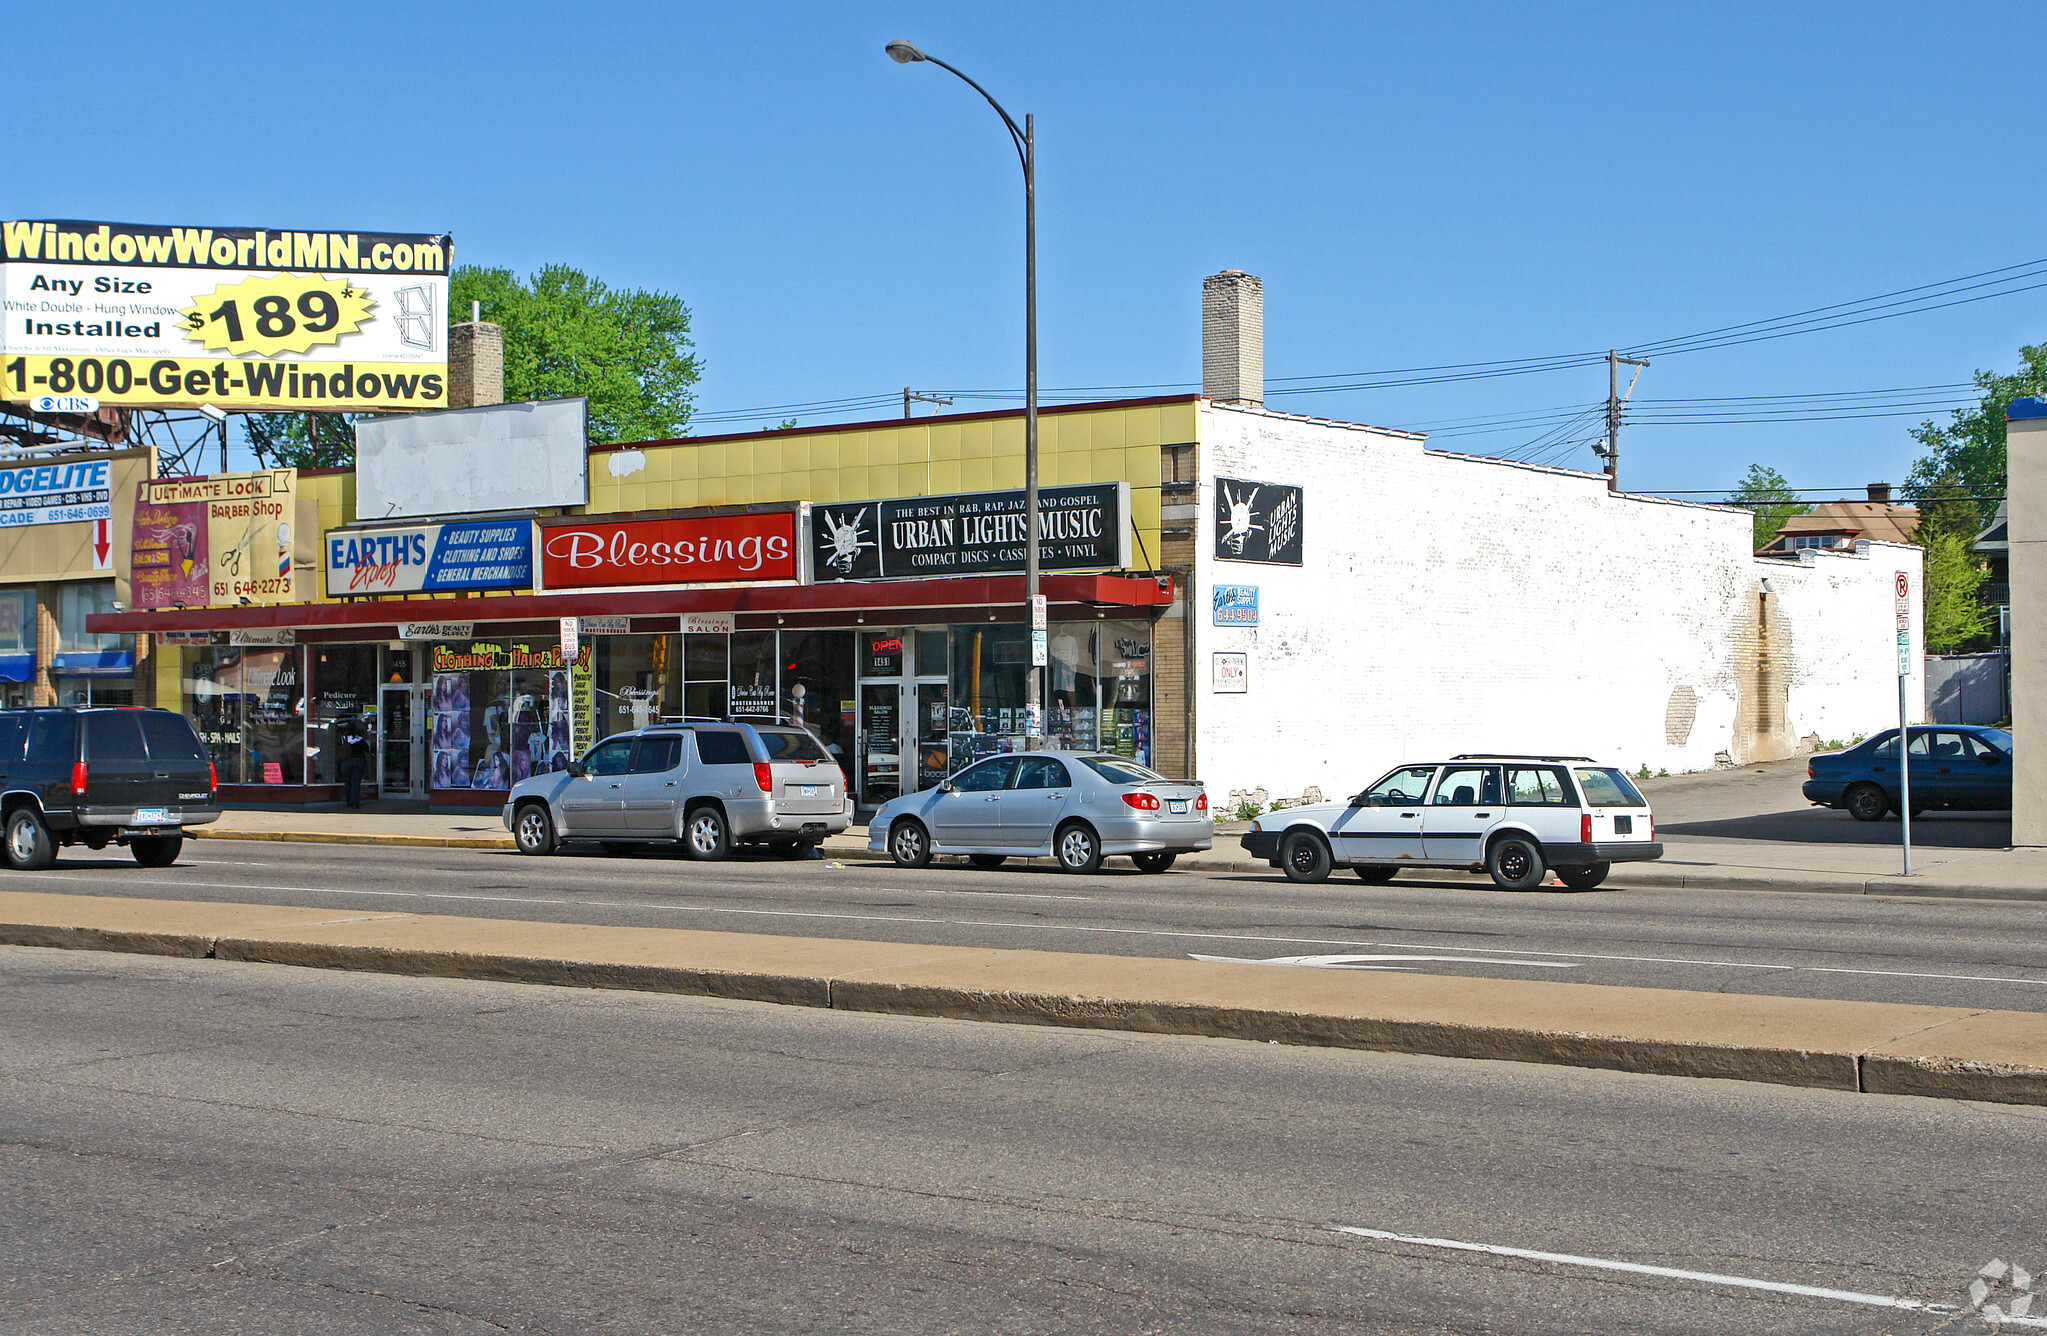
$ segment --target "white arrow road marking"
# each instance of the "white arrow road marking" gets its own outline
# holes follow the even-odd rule
[[[1388,970],[1401,969],[1412,963],[1443,962],[1541,968],[1577,968],[1575,964],[1564,962],[1496,959],[1465,955],[1311,955],[1268,958],[1242,958],[1191,953],[1190,959],[1212,963],[1238,963],[1293,967]]]
[[[1939,1313],[1961,1312],[1959,1305],[1710,1273],[1595,1258],[1444,1239],[1411,1236],[1357,1227],[1335,1227],[1335,1231],[1371,1239],[1422,1247],[1437,1248],[1533,1260],[1568,1266],[1621,1272],[1905,1310]],[[2047,1328],[2047,1319],[2004,1317],[2005,1324]]]

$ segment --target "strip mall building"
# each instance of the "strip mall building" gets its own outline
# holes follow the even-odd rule
[[[1746,511],[1609,492],[1604,476],[1431,451],[1417,434],[1274,413],[1263,406],[1258,280],[1230,272],[1205,284],[1204,394],[1054,407],[1040,416],[1049,745],[1110,749],[1223,793],[1263,790],[1274,800],[1351,792],[1397,762],[1471,750],[1560,751],[1672,772],[1793,755],[1810,742],[1873,731],[1896,719],[1896,581],[1916,592],[1907,633],[1919,709],[1919,549],[1881,543],[1758,559]],[[290,507],[298,537],[276,543],[290,596],[231,606],[197,586],[177,599],[175,496],[139,520],[114,596],[143,581],[154,593],[83,620],[95,636],[156,639],[135,668],[135,697],[192,713],[211,744],[230,801],[335,802],[334,729],[346,717],[373,718],[382,794],[485,807],[526,774],[558,768],[601,736],[669,716],[801,719],[842,759],[863,807],[929,784],[983,754],[1023,747],[1025,682],[1034,649],[1022,591],[1023,416],[1006,411],[587,448],[580,504],[420,511],[419,496],[462,496],[462,487],[412,486],[388,461],[435,473],[434,414],[405,420],[421,445],[348,471],[298,473]]]

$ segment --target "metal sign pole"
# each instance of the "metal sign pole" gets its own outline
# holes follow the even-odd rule
[[[1900,802],[1901,840],[1904,876],[1911,877],[1911,824],[1908,689],[1911,676],[1910,585],[1908,572],[1899,571],[1895,577],[1895,598],[1899,719]]]
[[[1908,676],[1902,673],[1899,677],[1900,763],[1901,804],[1900,809],[1903,861],[1903,876],[1912,876],[1911,847],[1911,818],[1909,760],[1909,744],[1907,702]]]

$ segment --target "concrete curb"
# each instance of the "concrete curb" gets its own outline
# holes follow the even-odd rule
[[[362,833],[217,830],[200,827],[187,827],[187,837],[207,839],[300,843],[332,843],[366,845],[486,849],[511,849],[515,846],[509,837],[437,837],[370,834]]]
[[[346,914],[284,907],[8,893],[0,901],[0,943],[512,983],[654,992],[905,1016],[1194,1036],[1750,1081],[1843,1091],[2047,1105],[2047,1015],[1448,976],[1374,975],[1058,953],[391,914]]]

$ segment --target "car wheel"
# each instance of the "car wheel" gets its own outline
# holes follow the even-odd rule
[[[1095,832],[1084,823],[1074,822],[1061,828],[1055,837],[1055,849],[1060,867],[1063,871],[1083,874],[1092,873],[1099,869],[1102,859],[1100,844]]]
[[[1286,876],[1294,882],[1313,884],[1326,880],[1332,868],[1332,858],[1329,848],[1320,836],[1308,831],[1297,831],[1286,836],[1281,845],[1281,864]]]
[[[1369,884],[1383,884],[1392,881],[1398,873],[1399,868],[1388,866],[1358,866],[1353,869],[1360,880]]]
[[[729,855],[731,848],[729,829],[724,815],[716,807],[702,806],[691,811],[686,818],[685,844],[691,857],[703,861],[722,860]]]
[[[1510,834],[1496,840],[1488,850],[1486,868],[1495,884],[1501,889],[1512,891],[1530,890],[1540,885],[1545,871],[1545,865],[1538,845],[1526,836]]]
[[[131,853],[140,866],[152,868],[168,867],[174,864],[181,850],[183,842],[183,836],[134,837],[129,843]]]
[[[1587,890],[1595,888],[1605,880],[1611,869],[1611,863],[1601,862],[1555,869],[1557,876],[1566,887],[1576,890]]]
[[[1844,796],[1843,806],[1854,819],[1865,822],[1880,822],[1889,810],[1890,804],[1882,790],[1874,784],[1864,783],[1852,786]]]
[[[1174,852],[1139,853],[1132,856],[1132,861],[1140,872],[1151,874],[1163,873],[1173,866],[1177,856]]]
[[[521,854],[540,856],[550,854],[558,846],[552,817],[545,805],[540,803],[528,803],[521,806],[516,815],[514,825],[515,846]]]
[[[890,854],[896,865],[907,868],[924,868],[932,861],[929,834],[921,823],[913,819],[905,818],[897,821],[891,829],[889,843]]]
[[[55,862],[56,846],[37,811],[29,807],[18,808],[6,821],[4,842],[5,852],[10,865],[19,870],[30,871],[46,869]]]
[[[998,868],[1006,862],[1006,856],[998,855],[977,854],[969,856],[968,861],[972,867],[982,870],[990,870]]]

